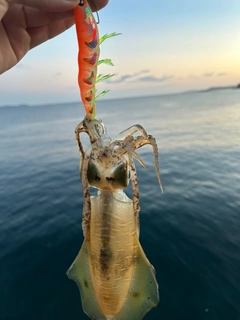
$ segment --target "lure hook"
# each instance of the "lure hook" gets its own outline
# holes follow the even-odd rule
[[[94,8],[95,12],[97,16],[97,19],[96,24],[99,24],[100,22],[99,14],[98,13],[97,8],[94,1],[88,1],[91,3],[91,7]]]
[[[97,19],[96,23],[99,24],[100,24],[100,18],[98,12],[99,11],[96,11]]]

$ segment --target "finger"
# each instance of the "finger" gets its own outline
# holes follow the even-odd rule
[[[43,26],[50,23],[51,22],[67,18],[73,16],[73,10],[69,10],[61,12],[56,12],[42,11],[42,10],[26,6],[24,8],[27,23],[27,27],[30,27],[28,28],[34,27]],[[91,4],[89,1],[89,3],[94,10],[95,11],[100,10],[100,8],[104,7],[108,2],[108,0],[95,0],[95,2],[92,0]]]
[[[89,0],[89,4],[93,12],[98,11],[105,7],[108,4],[109,0]]]
[[[9,0],[10,3],[18,3],[23,5],[26,6],[39,9],[42,10],[55,12],[59,12],[63,11],[70,10],[77,6],[79,2],[79,0]]]
[[[9,7],[9,3],[5,0],[0,0],[0,22],[7,11]]]
[[[43,10],[55,12],[59,12],[73,9],[75,7],[79,4],[79,0],[7,0],[11,3],[17,3],[34,8],[37,8]],[[96,11],[101,9],[107,5],[108,1],[109,0],[91,0],[93,1],[89,1],[89,3],[93,11]],[[1,1],[8,1],[6,0],[0,0]]]
[[[25,16],[26,18],[26,22],[27,28],[39,27],[42,26],[47,25],[52,22],[68,18],[73,17],[73,10],[70,10],[62,12],[51,12],[43,11],[39,9],[28,7],[24,7]]]
[[[75,18],[71,17],[63,20],[53,22],[48,25],[37,27],[32,28],[27,30],[31,38],[31,42],[30,47],[31,49],[52,38],[67,30],[69,28],[74,24],[74,19]]]

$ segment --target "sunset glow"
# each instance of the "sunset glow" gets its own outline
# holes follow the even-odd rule
[[[105,42],[101,47],[101,58],[112,58],[115,67],[101,66],[100,73],[115,73],[115,77],[108,81],[99,84],[99,90],[106,89],[112,90],[105,98],[111,98],[170,93],[191,90],[204,89],[209,87],[237,85],[240,81],[240,35],[239,22],[240,2],[231,0],[205,0],[200,3],[191,3],[187,0],[183,1],[171,0],[167,2],[154,0],[148,2],[144,1],[122,1],[110,0],[109,5],[100,12],[100,19],[99,32],[102,34],[121,31],[122,35]],[[77,45],[74,27],[61,35],[36,48],[27,54],[17,66],[0,76],[0,106],[15,104],[33,104],[71,102],[79,100],[79,93],[77,85]]]

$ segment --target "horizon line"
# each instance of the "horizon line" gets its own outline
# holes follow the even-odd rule
[[[214,87],[210,87],[203,89],[192,89],[182,91],[178,91],[169,93],[165,93],[148,95],[129,96],[112,98],[106,98],[99,101],[104,101],[118,100],[131,99],[143,98],[154,97],[163,96],[187,94],[190,93],[202,93],[216,90],[233,89],[240,89],[240,82],[239,84],[224,86]],[[79,103],[83,104],[81,100],[77,101],[73,101],[57,102],[53,102],[47,103],[49,102],[37,104],[30,104],[26,103],[16,104],[13,105],[9,104],[0,105],[0,108],[11,108],[32,107],[51,106],[61,105],[68,104],[75,104]]]

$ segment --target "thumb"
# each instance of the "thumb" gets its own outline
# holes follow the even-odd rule
[[[17,3],[31,7],[36,8],[47,11],[56,12],[67,11],[72,9],[78,5],[79,4],[79,0],[8,0],[0,0],[0,4],[2,1],[4,2]],[[109,0],[92,0],[88,2],[90,6],[93,11],[97,11],[101,9],[107,5],[108,1]]]
[[[26,6],[39,9],[41,10],[55,12],[67,11],[72,9],[78,5],[79,1],[80,0],[7,0],[0,0],[0,1],[12,3],[17,3]]]

